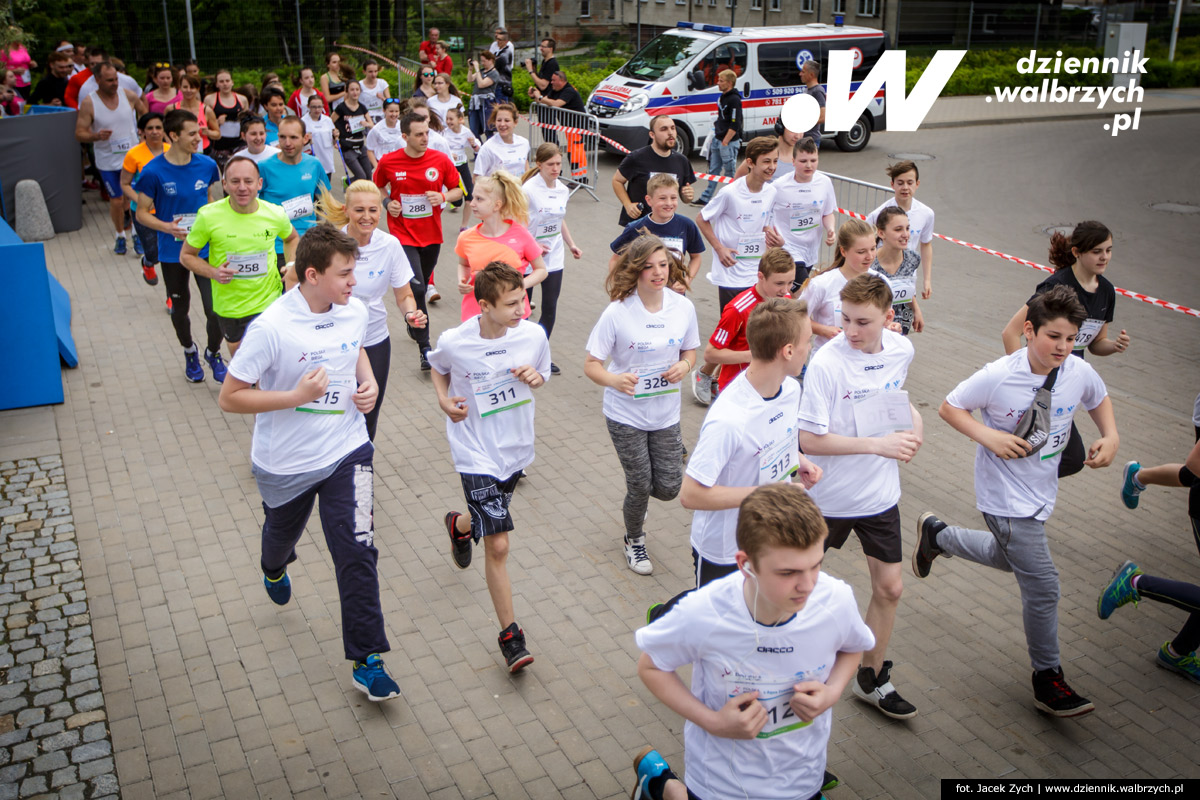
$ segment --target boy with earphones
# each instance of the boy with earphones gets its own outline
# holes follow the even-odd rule
[[[634,761],[639,783],[634,797],[658,800],[753,798],[760,800],[820,798],[834,704],[855,675],[863,652],[874,646],[874,636],[861,617],[850,585],[821,572],[827,528],[819,508],[798,485],[779,482],[758,487],[741,502],[737,523],[737,572],[680,595],[652,611],[652,621],[634,634],[641,653],[637,673],[653,694],[687,720],[684,729],[685,786],[655,750],[646,747]],[[690,691],[676,671],[689,663],[693,666]]]

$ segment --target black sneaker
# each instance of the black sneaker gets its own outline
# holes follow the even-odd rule
[[[420,357],[419,362],[421,371],[431,371],[431,365],[428,359],[428,354],[431,348],[423,348],[420,352]]]
[[[533,663],[534,659],[526,648],[524,632],[514,622],[500,633],[498,640],[500,648],[510,672],[515,673]]]
[[[561,370],[556,364],[552,362],[550,366],[550,371],[552,375],[557,375],[561,374]]]
[[[1034,706],[1040,710],[1048,714],[1060,717],[1074,717],[1094,711],[1094,704],[1074,691],[1066,682],[1061,667],[1033,672],[1032,679],[1035,695]]]
[[[456,524],[457,519],[461,516],[458,512],[450,511],[445,516],[445,524],[452,543],[452,556],[455,563],[461,570],[469,567],[472,561],[473,543],[473,535],[469,532],[464,534],[457,531]]]
[[[875,706],[884,714],[894,719],[908,719],[917,715],[917,708],[901,697],[890,682],[890,671],[893,665],[893,661],[884,661],[879,676],[871,667],[861,667],[858,671],[856,680],[852,684],[854,694],[863,701]]]
[[[929,511],[920,516],[917,523],[918,533],[918,540],[912,556],[912,568],[915,575],[919,578],[926,578],[929,574],[933,560],[942,553],[936,542],[937,534],[948,526]]]

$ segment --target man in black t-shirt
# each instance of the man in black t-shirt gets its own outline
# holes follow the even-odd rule
[[[541,67],[535,70],[532,58],[525,60],[525,69],[530,75],[535,87],[539,90],[545,92],[550,88],[552,75],[560,69],[554,54],[556,43],[554,39],[546,38],[541,41],[539,48],[542,60]]]
[[[29,100],[30,104],[51,105],[64,106],[64,97],[71,71],[72,63],[71,57],[65,53],[55,52],[49,55],[49,73],[39,81]]]
[[[812,138],[819,148],[821,144],[821,129],[826,115],[826,93],[820,85],[819,79],[820,63],[815,60],[808,60],[803,63],[801,70],[801,78],[805,85],[807,94],[816,99],[821,110],[816,124],[810,131],[806,132],[805,136]]]
[[[569,83],[565,74],[561,71],[556,71],[550,77],[549,90],[544,94],[535,87],[530,87],[529,92],[531,98],[539,103],[568,111],[583,113],[585,110],[583,101],[578,91]],[[539,120],[547,123],[574,127],[582,125],[581,117],[550,112],[539,114]],[[572,143],[578,144],[583,134],[568,132],[566,136],[572,171],[578,166],[578,156],[571,147]],[[543,140],[557,144],[559,140],[555,131],[543,129]],[[589,135],[583,145],[589,149],[593,143]]]
[[[685,155],[675,152],[676,140],[676,129],[674,121],[667,115],[651,117],[650,128],[651,144],[627,155],[621,163],[612,180],[614,193],[622,206],[618,223],[623,227],[632,221],[646,215],[650,211],[643,202],[648,181],[654,174],[667,173],[675,176],[680,188],[680,195],[684,202],[691,202],[696,178],[689,159]]]

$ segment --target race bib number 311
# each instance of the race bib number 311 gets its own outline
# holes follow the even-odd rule
[[[480,381],[472,381],[472,389],[479,416],[484,418],[520,407],[533,402],[530,387],[521,381],[509,370],[501,370]]]

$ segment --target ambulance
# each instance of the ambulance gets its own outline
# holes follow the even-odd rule
[[[587,111],[599,118],[600,134],[631,150],[647,145],[650,116],[668,114],[676,121],[678,151],[690,155],[711,132],[717,113],[717,74],[731,68],[738,76],[735,86],[741,94],[745,121],[745,142],[756,136],[774,134],[781,106],[791,95],[804,92],[799,70],[804,61],[815,59],[822,63],[822,83],[830,52],[849,49],[854,56],[851,88],[854,92],[887,47],[885,32],[873,28],[819,24],[793,26],[733,28],[715,25],[681,22],[653,39],[617,71],[605,78],[588,98]],[[833,140],[843,151],[854,152],[864,149],[873,131],[885,129],[884,97],[881,89],[850,131],[822,136]],[[621,151],[606,141],[603,146],[612,152]]]

